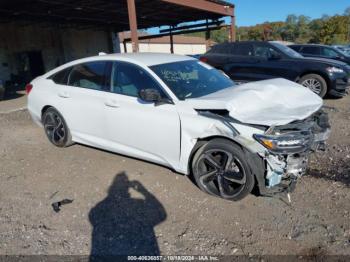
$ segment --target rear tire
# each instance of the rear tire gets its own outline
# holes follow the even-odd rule
[[[234,201],[241,200],[251,192],[254,186],[254,178],[251,172],[248,164],[245,158],[245,154],[239,146],[228,140],[224,139],[213,139],[201,147],[195,154],[192,161],[192,173],[196,183],[201,190],[209,194],[229,200]]]
[[[50,142],[54,145],[58,147],[65,147],[69,146],[73,144],[71,137],[71,135],[68,127],[63,117],[57,110],[52,107],[50,107],[43,113],[42,120],[45,132]]]
[[[327,84],[324,78],[321,76],[317,74],[308,74],[304,76],[297,82],[307,88],[308,88],[312,91],[318,95],[322,98],[326,95],[327,91]]]

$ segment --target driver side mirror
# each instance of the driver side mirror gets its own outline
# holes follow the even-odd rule
[[[155,89],[141,89],[139,92],[139,96],[143,101],[148,102],[159,102],[161,100],[161,96],[159,91]]]
[[[171,103],[173,102],[169,99],[163,98],[160,93],[157,89],[148,88],[146,89],[141,89],[139,92],[139,98],[144,101],[147,102],[155,103],[155,105],[159,105],[165,103]]]

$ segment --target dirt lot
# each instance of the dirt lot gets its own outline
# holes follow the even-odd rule
[[[97,254],[113,253],[118,254],[132,253],[177,255],[244,254],[260,255],[267,254],[299,254],[303,255],[326,254],[350,254],[350,106],[350,96],[339,100],[327,100],[333,130],[326,153],[319,153],[312,158],[309,173],[299,181],[290,206],[282,199],[250,196],[239,202],[230,202],[209,196],[201,192],[184,176],[160,166],[80,145],[75,145],[65,149],[56,148],[49,143],[41,129],[33,124],[26,110],[14,112],[0,113],[0,254]],[[65,198],[74,199],[73,203],[63,206],[59,214],[53,211],[51,203]]]

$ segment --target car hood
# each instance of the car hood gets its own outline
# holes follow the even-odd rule
[[[309,57],[305,56],[299,59],[310,61],[313,62],[320,62],[325,63],[332,66],[345,67],[348,65],[344,62],[332,59],[323,58]]]
[[[194,109],[201,110],[221,110],[225,109],[229,111],[230,116],[243,123],[269,126],[276,125],[284,125],[296,120],[303,120],[320,109],[323,104],[323,100],[317,95],[308,89],[300,85],[288,80],[278,78],[278,79],[267,80],[249,83],[231,87],[199,98],[187,99],[186,102],[190,104]]]

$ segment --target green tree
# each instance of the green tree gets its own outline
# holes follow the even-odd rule
[[[302,15],[300,16],[299,16],[296,24],[295,33],[295,37],[294,41],[298,43],[307,43],[309,42],[311,38],[311,34],[309,26],[310,22],[310,18],[306,16]]]
[[[314,19],[316,20],[312,20],[309,25],[310,33],[310,43],[319,43],[321,42],[320,38],[321,34],[321,31],[324,25],[324,22],[326,22],[322,19]]]
[[[349,7],[345,9],[344,14],[346,16],[350,16],[350,7]]]
[[[283,35],[283,39],[289,41],[293,41],[296,39],[297,31],[297,25],[298,19],[296,15],[290,14],[292,15],[288,15],[286,20],[286,24],[282,33]]]
[[[326,44],[344,44],[347,42],[348,34],[348,30],[349,30],[348,26],[350,22],[350,16],[341,16],[337,15],[332,17],[331,17],[327,20],[324,23],[324,25],[320,32],[320,42]]]

